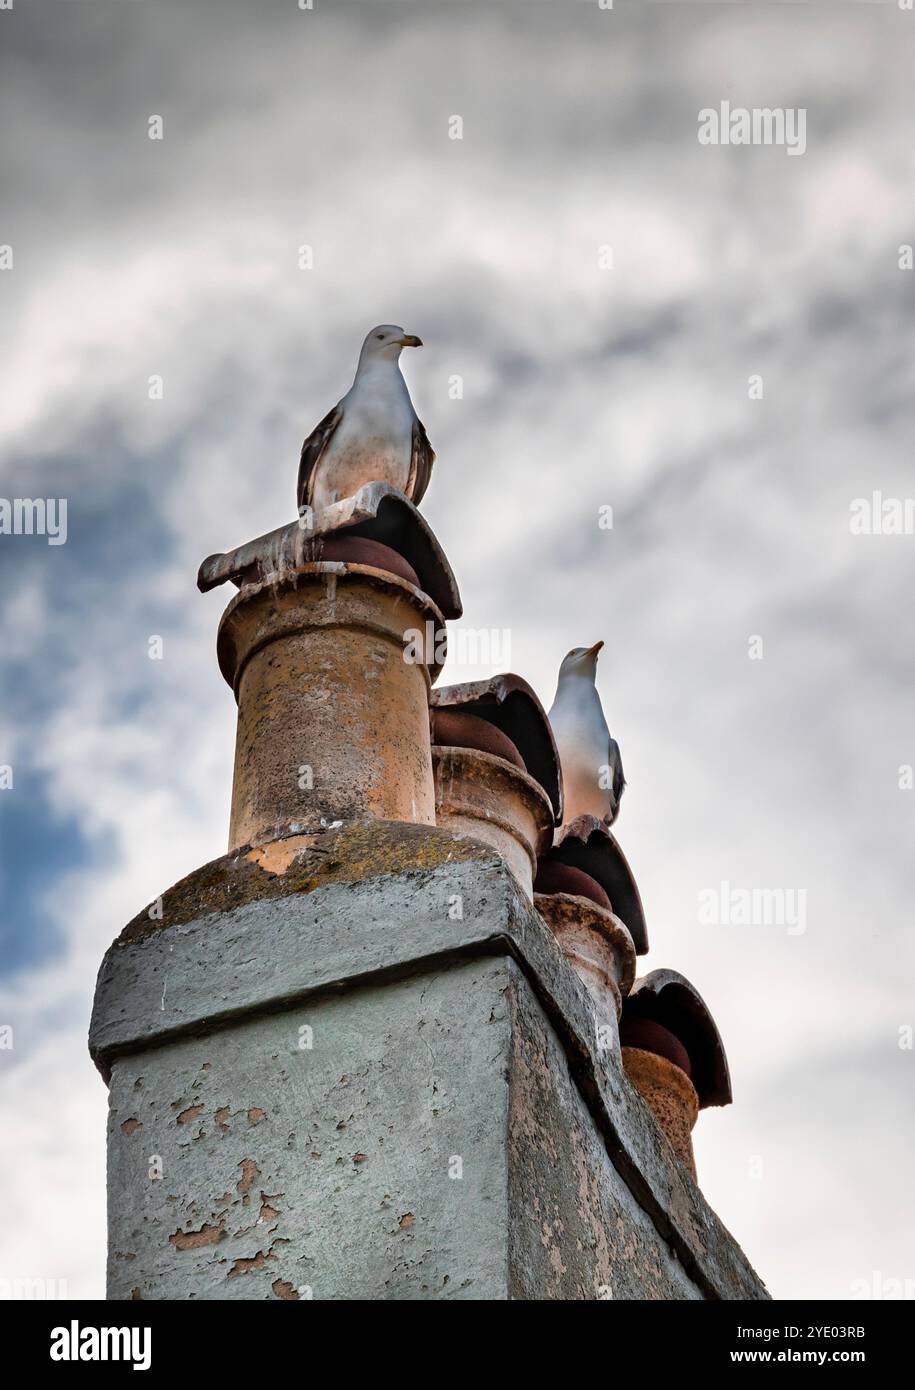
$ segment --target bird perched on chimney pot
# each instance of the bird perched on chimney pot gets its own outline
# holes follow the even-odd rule
[[[352,387],[303,442],[298,478],[297,499],[299,510],[308,505],[316,512],[337,501],[354,495],[362,486],[375,481],[389,482],[418,506],[427,488],[435,456],[422,423],[417,417],[398,363],[402,348],[422,346],[421,339],[389,323],[373,328],[364,339]]]
[[[558,748],[563,775],[564,823],[569,824],[583,814],[593,815],[609,826],[616,820],[625,783],[619,747],[610,734],[595,683],[598,654],[604,644],[601,640],[589,648],[575,648],[567,654],[560,666],[556,694],[548,716]]]

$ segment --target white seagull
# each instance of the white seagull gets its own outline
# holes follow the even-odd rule
[[[352,387],[305,440],[301,452],[297,492],[298,507],[309,506],[316,512],[341,499],[353,496],[363,485],[379,480],[392,484],[418,505],[428,486],[435,454],[415,410],[398,364],[402,348],[422,346],[421,339],[387,323],[371,329],[362,346]]]
[[[619,746],[610,734],[595,683],[598,654],[604,644],[601,640],[589,648],[575,648],[567,654],[560,666],[556,694],[548,716],[556,741],[563,773],[564,823],[569,824],[583,814],[593,815],[609,826],[616,820],[625,784]]]

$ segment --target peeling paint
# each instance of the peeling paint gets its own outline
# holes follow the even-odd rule
[[[199,1230],[190,1232],[183,1232],[179,1229],[168,1237],[169,1242],[181,1251],[193,1250],[215,1244],[220,1240],[225,1230],[225,1218],[216,1225],[204,1224]]]
[[[244,856],[248,861],[256,865],[267,873],[275,876],[285,874],[300,851],[313,845],[318,836],[292,835],[287,838],[274,841],[251,850]]]
[[[242,1170],[242,1175],[236,1185],[236,1190],[242,1197],[246,1204],[250,1199],[250,1190],[255,1180],[259,1175],[260,1171],[254,1159],[246,1158],[238,1165]]]
[[[230,1279],[242,1276],[254,1271],[263,1269],[266,1263],[274,1258],[272,1251],[264,1252],[259,1250],[253,1258],[237,1258],[227,1276]]]
[[[299,1295],[297,1289],[290,1282],[277,1279],[271,1286],[272,1290],[277,1298],[285,1300],[299,1300]]]

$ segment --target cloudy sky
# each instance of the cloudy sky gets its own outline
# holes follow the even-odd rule
[[[104,1091],[84,1041],[98,962],[121,926],[168,885],[226,848],[235,705],[216,668],[213,638],[226,593],[197,594],[197,563],[292,518],[300,440],[349,385],[362,334],[377,321],[399,322],[427,343],[403,365],[439,458],[424,507],[463,588],[466,627],[510,634],[511,663],[549,703],[564,651],[604,637],[599,686],[630,780],[617,830],[640,881],[653,943],[646,966],[681,969],[707,998],[729,1049],[736,1103],[701,1116],[695,1141],[702,1188],[776,1296],[850,1297],[861,1284],[915,1277],[911,1172],[915,1051],[899,1046],[914,1018],[915,797],[900,769],[915,762],[913,535],[852,535],[853,499],[914,495],[915,272],[899,267],[915,237],[915,16],[895,4],[799,5],[528,3],[249,3],[143,0],[17,3],[0,14],[0,245],[12,246],[13,266],[0,271],[0,494],[68,499],[67,543],[0,535],[0,762],[13,768],[13,786],[0,791],[0,1023],[13,1025],[14,1048],[0,1051],[0,1160],[6,1191],[0,1277],[66,1278],[71,1295],[104,1295]],[[806,110],[806,148],[699,145],[698,112],[731,105]],[[699,896],[722,887],[805,893],[802,925],[703,921]],[[149,660],[149,637],[163,638],[164,659]]]

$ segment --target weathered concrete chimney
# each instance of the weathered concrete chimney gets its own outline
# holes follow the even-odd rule
[[[89,1047],[109,1087],[108,1169],[109,1297],[148,1299],[759,1299],[767,1293],[627,1078],[615,1019],[645,930],[637,891],[615,839],[585,826],[548,851],[549,834],[562,806],[554,747],[535,696],[515,677],[432,698],[439,748],[434,779],[428,690],[443,660],[442,620],[461,611],[452,576],[431,532],[405,498],[373,483],[307,535],[295,524],[203,564],[203,588],[231,579],[241,588],[221,623],[218,658],[240,704],[230,852],[168,890],[124,929],[101,963]],[[531,903],[531,866],[540,853],[540,872],[560,877]],[[485,798],[473,800],[483,758]],[[566,922],[563,893],[577,916]]]

